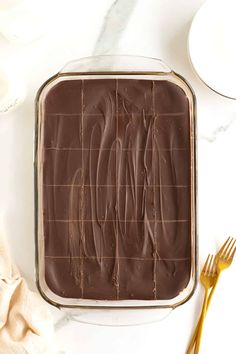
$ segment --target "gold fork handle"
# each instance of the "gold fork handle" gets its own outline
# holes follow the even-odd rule
[[[200,321],[200,317],[199,320],[194,332],[193,336],[192,337],[188,348],[186,354],[191,354],[194,346],[198,331]]]
[[[198,322],[198,323],[195,329],[194,333],[192,337],[187,351],[186,354],[191,354],[192,351],[194,346],[199,328],[201,317],[201,315]],[[207,311],[208,309],[210,304],[214,293],[220,276],[220,273],[218,273],[215,284],[214,285],[208,297],[207,304]]]
[[[198,354],[200,349],[200,345],[202,334],[203,327],[204,321],[206,315],[207,309],[207,304],[209,292],[209,290],[206,290],[202,309],[201,316],[199,322],[198,330],[197,334],[195,347],[194,354]]]

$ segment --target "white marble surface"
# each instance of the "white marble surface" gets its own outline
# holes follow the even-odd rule
[[[47,0],[46,20],[51,17],[51,24],[45,36],[31,44],[25,45],[13,44],[0,37],[0,64],[7,63],[17,69],[25,82],[27,89],[27,99],[14,111],[0,117],[0,213],[1,231],[6,232],[14,259],[31,287],[36,290],[34,279],[34,201],[33,168],[34,98],[38,88],[48,77],[56,73],[64,64],[72,59],[97,54],[131,54],[157,57],[163,59],[169,66],[188,80],[196,93],[198,104],[198,178],[199,220],[199,251],[201,264],[209,252],[214,252],[227,236],[235,234],[236,226],[235,206],[236,198],[236,166],[235,162],[236,140],[236,102],[217,95],[202,84],[192,70],[187,53],[187,38],[190,24],[193,16],[204,0],[66,0]],[[184,354],[200,308],[203,294],[202,288],[198,286],[195,294],[189,302],[173,311],[169,317],[162,321],[146,325],[130,327],[99,327],[67,320],[59,310],[51,307],[55,320],[58,344],[68,354],[84,354],[137,353]],[[206,322],[202,346],[202,354],[235,353],[235,325],[236,311],[235,302],[236,294],[235,277],[236,261],[222,278]]]

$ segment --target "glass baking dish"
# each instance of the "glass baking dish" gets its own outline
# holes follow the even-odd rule
[[[160,60],[151,58],[127,56],[98,56],[77,60],[68,64],[56,75],[43,84],[38,93],[36,101],[35,167],[35,221],[36,243],[36,275],[38,288],[42,296],[50,303],[71,313],[79,315],[79,320],[83,321],[90,322],[109,324],[128,324],[142,321],[146,322],[157,318],[162,314],[186,302],[192,295],[196,286],[197,264],[196,204],[196,146],[195,97],[193,91],[184,79],[171,70]],[[188,263],[185,278],[178,281],[185,286],[175,284],[178,294],[174,296],[163,284],[163,299],[158,293],[158,286],[154,285],[154,295],[143,293],[136,289],[139,281],[142,287],[148,288],[149,284],[145,282],[152,268],[142,270],[142,263],[147,264],[150,258],[144,257],[138,268],[132,266],[122,294],[122,284],[119,284],[120,299],[113,283],[112,291],[108,290],[105,299],[101,298],[102,294],[97,289],[103,278],[95,279],[92,287],[83,289],[85,295],[81,296],[79,290],[81,282],[91,284],[91,272],[96,273],[97,269],[86,267],[86,261],[95,260],[100,266],[104,263],[109,268],[110,257],[96,256],[101,247],[96,245],[96,240],[87,245],[87,250],[92,244],[96,257],[87,251],[82,255],[81,251],[75,250],[82,246],[75,243],[71,244],[70,237],[82,238],[83,234],[89,238],[89,232],[84,231],[88,221],[93,223],[95,214],[102,215],[103,204],[97,207],[96,213],[92,213],[94,207],[88,200],[85,193],[86,188],[90,188],[90,196],[93,187],[91,173],[97,169],[92,167],[88,178],[90,182],[87,187],[86,181],[87,163],[73,173],[73,182],[68,182],[66,169],[72,169],[72,165],[68,168],[68,154],[63,165],[59,163],[60,158],[58,156],[68,150],[70,154],[75,153],[75,159],[82,160],[86,150],[92,160],[97,162],[93,166],[98,166],[97,160],[108,151],[108,155],[104,160],[109,161],[110,165],[99,167],[99,174],[103,176],[103,170],[106,169],[105,177],[100,177],[101,182],[105,178],[105,186],[100,183],[94,194],[101,192],[100,199],[105,193],[110,204],[114,198],[109,199],[112,192],[107,193],[111,179],[109,170],[117,171],[117,166],[126,152],[117,148],[118,144],[122,144],[117,133],[108,145],[104,145],[110,138],[98,140],[100,145],[103,140],[103,150],[97,156],[93,151],[97,150],[96,135],[94,139],[91,138],[101,113],[96,110],[99,106],[103,115],[105,110],[110,117],[117,117],[117,122],[116,132],[122,131],[119,125],[123,118],[128,119],[128,125],[134,119],[147,120],[149,115],[155,119],[165,118],[160,125],[152,126],[151,131],[153,141],[159,136],[158,141],[167,141],[164,135],[157,135],[160,132],[166,135],[171,143],[170,148],[163,148],[160,157],[172,172],[171,180],[175,181],[171,186],[168,175],[162,167],[158,180],[159,184],[152,184],[159,189],[161,203],[159,208],[161,212],[159,221],[155,212],[153,219],[153,230],[157,230],[160,223],[163,231],[159,232],[157,240],[164,239],[168,227],[163,225],[174,224],[174,231],[167,233],[168,238],[167,245],[171,249],[171,236],[173,240],[173,255],[179,255],[183,253],[185,257],[169,259],[161,259],[156,241],[151,265],[158,271],[163,261],[163,274],[159,274],[159,283],[161,288],[160,279],[170,282],[169,288],[173,287],[175,277],[186,269],[178,265]],[[145,124],[129,136],[127,144],[136,144],[141,142],[145,129]],[[184,113],[175,111],[176,106],[182,110],[181,96],[175,97],[175,90],[184,95],[187,111],[184,126],[179,118]],[[127,256],[124,252],[124,257],[114,256],[118,262],[119,274],[121,278],[131,264],[125,262]],[[114,199],[122,201],[121,192],[123,186],[122,182],[117,188],[118,180],[116,171]],[[70,194],[70,202],[63,202],[63,208],[60,207],[59,188],[63,190],[68,187],[68,192],[63,192],[64,198]],[[171,213],[173,203],[176,207],[173,212],[177,220],[165,220],[162,213]],[[114,84],[117,99],[111,98],[111,90],[107,94],[103,89]],[[80,134],[75,138],[71,132],[77,128],[77,123],[84,119],[83,127],[79,128]],[[148,87],[156,87],[156,96],[149,102]],[[71,201],[75,193],[73,188],[80,188],[71,211]],[[187,156],[174,161],[174,154],[183,154],[187,149]],[[127,95],[128,99],[119,105],[119,98],[122,94]],[[183,184],[182,170],[186,170],[187,185]],[[69,224],[68,233],[61,231],[64,223]],[[136,100],[132,95],[134,91],[143,94]],[[112,220],[108,218],[105,223],[101,222],[104,230]],[[79,84],[84,83],[85,90],[76,91]],[[64,119],[62,124],[53,125],[54,119],[59,120]],[[106,106],[96,102],[97,97],[106,102]],[[118,214],[113,214],[116,226],[119,218]],[[84,141],[81,148],[78,141],[82,135]],[[47,153],[55,150],[55,155],[49,158]],[[63,285],[65,278],[71,279],[72,272],[74,278]],[[121,177],[127,174],[127,168],[122,170]],[[87,218],[85,214],[91,209],[91,217]],[[68,127],[74,119],[75,124],[67,131]],[[61,242],[65,245],[63,250],[57,244]],[[63,107],[63,99],[67,96],[67,103]],[[168,129],[172,130],[172,137],[168,137]],[[57,146],[58,141],[62,141],[65,146]],[[153,157],[150,169],[155,169]],[[84,205],[80,215],[80,200]],[[81,110],[83,118],[78,118],[80,115],[76,109]],[[167,156],[165,151],[168,151],[170,158],[169,166]],[[127,208],[127,189],[124,207]],[[109,129],[113,129],[115,125],[110,122]],[[92,231],[94,236],[99,237],[97,231]],[[111,157],[114,149],[114,166]],[[69,282],[73,282],[74,289],[70,288]],[[68,85],[67,89],[63,92],[63,85]],[[138,145],[131,151],[139,151]],[[52,177],[46,174],[52,169]],[[115,231],[115,242],[118,228],[114,227]],[[133,211],[129,204],[127,209],[131,209],[131,219]],[[78,103],[81,96],[84,104]],[[175,193],[170,190],[178,190],[178,197]],[[60,218],[65,215],[69,215],[68,219]],[[180,242],[187,238],[186,245]],[[134,276],[133,289],[130,284]],[[106,235],[111,235],[113,231],[109,230]],[[144,231],[140,231],[140,237],[143,237]],[[125,213],[125,218],[124,225],[128,223]],[[136,262],[136,258],[131,258],[131,262]],[[76,260],[76,270],[72,267]],[[166,190],[171,191],[168,198]],[[50,217],[58,215],[59,219]],[[49,204],[54,197],[53,205]],[[168,252],[166,246],[163,253]],[[184,197],[179,197],[183,191]],[[157,90],[163,85],[164,89]],[[158,114],[153,107],[157,107]],[[48,231],[51,227],[55,231]],[[67,254],[65,248],[70,249]],[[85,145],[90,142],[89,148]],[[111,295],[113,289],[115,296]],[[144,318],[140,313],[145,313]],[[49,189],[53,187],[53,193]],[[104,289],[108,285],[104,283]],[[90,127],[88,121],[92,122]],[[58,171],[62,172],[60,177]],[[122,210],[118,212],[123,215]],[[128,107],[131,101],[131,108]],[[111,113],[113,108],[115,113]],[[96,120],[92,120],[94,115]],[[81,150],[83,155],[79,155]],[[53,226],[48,227],[48,223]],[[182,225],[187,225],[184,229]],[[124,250],[126,245],[124,240]],[[155,195],[156,189],[153,190]],[[168,262],[172,262],[170,266]]]

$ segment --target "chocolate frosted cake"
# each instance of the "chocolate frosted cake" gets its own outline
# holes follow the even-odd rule
[[[43,99],[41,105],[38,157],[39,181],[41,196],[42,234],[44,271],[45,281],[50,291],[62,298],[103,300],[166,300],[175,298],[187,287],[191,276],[191,217],[192,190],[191,169],[191,145],[190,108],[191,102],[182,88],[175,83],[167,80],[116,78],[78,78],[71,76],[53,84]]]

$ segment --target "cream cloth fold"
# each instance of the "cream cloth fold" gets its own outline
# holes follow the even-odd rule
[[[53,354],[58,353],[55,348],[55,343],[54,330],[52,317],[49,309],[39,295],[29,290],[25,280],[21,276],[16,266],[12,263],[7,245],[3,237],[0,234],[0,354]]]

